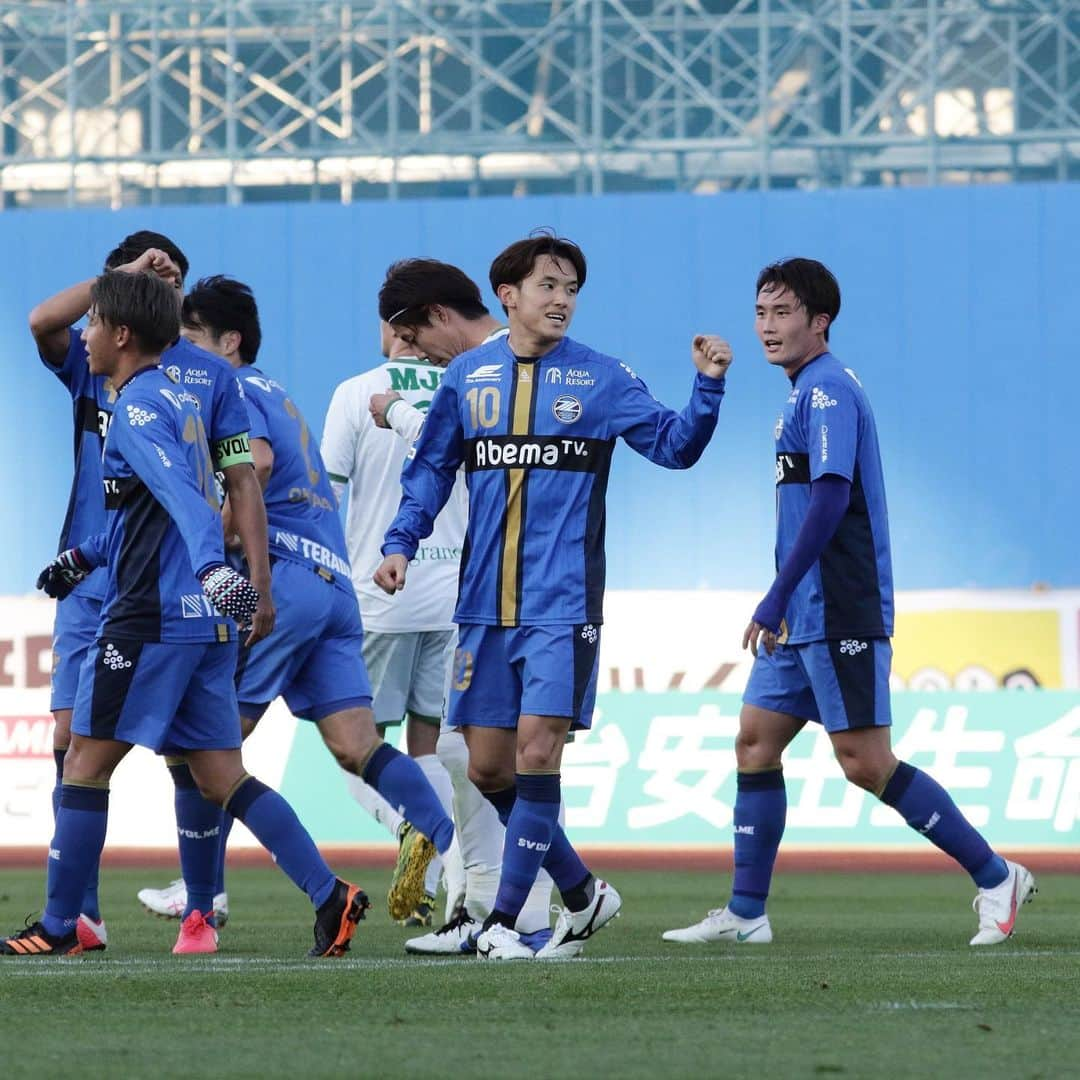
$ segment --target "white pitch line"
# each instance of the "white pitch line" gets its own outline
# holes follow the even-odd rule
[[[202,958],[174,959],[170,957],[33,958],[0,960],[0,974],[4,979],[23,977],[100,977],[136,973],[219,973],[230,970],[264,974],[319,972],[402,970],[410,968],[453,968],[476,962],[474,958],[458,961],[450,957],[374,958],[354,957],[331,960],[222,956],[209,956]],[[572,968],[584,965],[623,964],[694,964],[741,963],[790,965],[794,963],[821,965],[850,959],[850,954],[817,954],[790,957],[779,949],[765,956],[761,950],[723,949],[709,954],[648,956],[634,955],[586,957],[543,965]],[[977,954],[981,963],[985,957],[996,956],[1000,961],[1080,957],[1080,950],[1011,949]],[[886,960],[909,959],[954,959],[963,954],[957,951],[937,951],[869,954],[865,957]]]

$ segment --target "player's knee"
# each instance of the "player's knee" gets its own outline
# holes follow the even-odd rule
[[[546,740],[534,740],[518,748],[516,756],[516,763],[517,771],[521,773],[544,773],[558,770],[558,747],[552,745]]]
[[[758,771],[779,765],[782,750],[776,746],[773,741],[762,737],[761,733],[750,727],[740,727],[735,742],[735,749],[737,766],[741,771],[753,770]]]
[[[514,785],[515,779],[513,772],[502,767],[490,764],[470,761],[468,769],[468,779],[483,793],[503,790]]]
[[[871,792],[877,792],[883,786],[888,776],[888,772],[880,762],[873,758],[837,751],[837,759],[847,780],[858,787]]]

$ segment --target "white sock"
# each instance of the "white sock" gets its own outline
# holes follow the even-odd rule
[[[437,753],[453,783],[453,801],[456,832],[462,859],[467,873],[490,871],[497,872],[501,865],[504,831],[495,809],[468,778],[468,753],[463,736],[457,731],[443,733],[439,739]]]
[[[396,840],[404,819],[383,797],[378,791],[366,783],[357,775],[345,772],[346,785],[351,795],[377,822],[386,827],[392,837]]]
[[[448,816],[453,816],[453,786],[446,768],[434,753],[413,758],[420,767]],[[439,882],[443,868],[443,858],[437,855],[429,864],[425,877],[425,893],[433,897],[437,895]]]
[[[465,868],[462,860],[457,836],[455,831],[455,837],[449,849],[442,855],[443,863],[444,883],[446,890],[445,921],[449,922],[455,910],[465,903],[467,882]]]

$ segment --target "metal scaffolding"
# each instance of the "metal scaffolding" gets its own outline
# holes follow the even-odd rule
[[[0,191],[5,206],[309,198],[401,197],[406,195],[667,190],[929,184],[1080,178],[1080,0],[482,0],[24,0],[0,3]]]

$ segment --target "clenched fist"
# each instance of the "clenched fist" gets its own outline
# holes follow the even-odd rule
[[[695,367],[703,374],[715,378],[724,377],[733,360],[732,349],[728,342],[716,335],[696,335],[692,342],[692,356]]]

